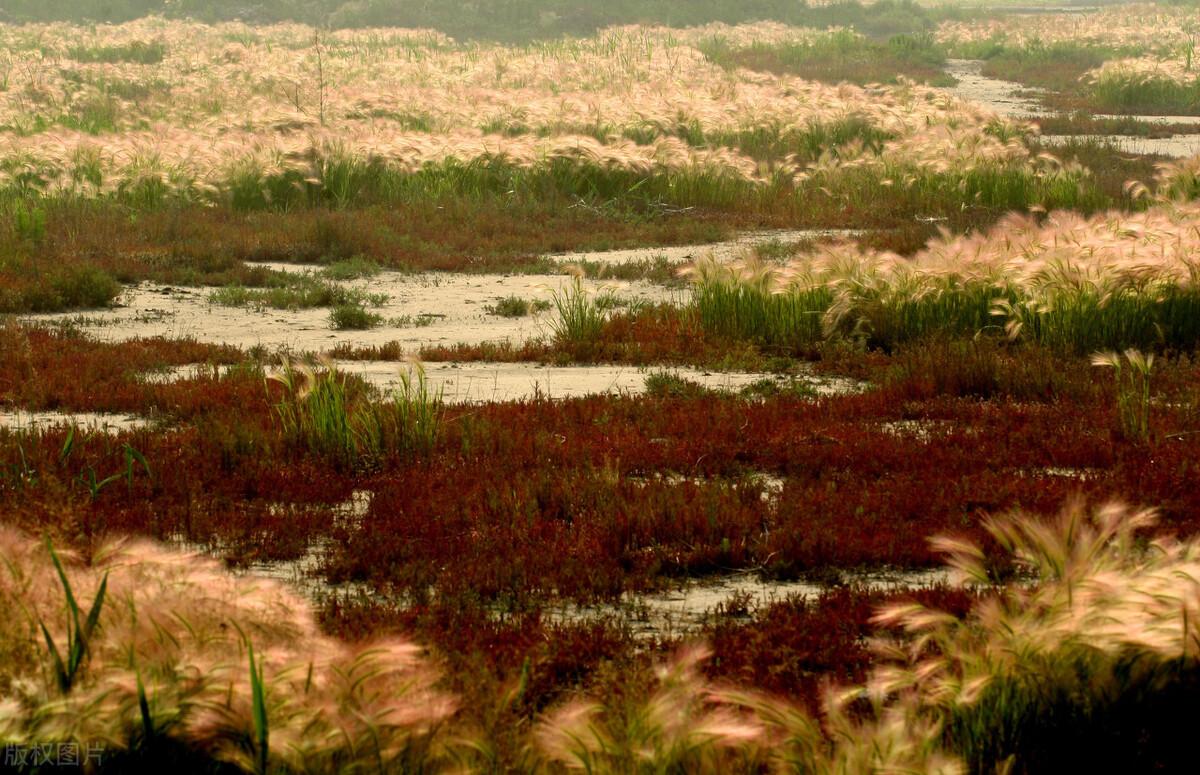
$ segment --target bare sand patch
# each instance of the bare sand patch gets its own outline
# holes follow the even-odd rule
[[[547,333],[544,315],[508,318],[488,313],[486,306],[513,294],[528,299],[549,299],[552,290],[562,291],[573,278],[561,275],[472,275],[429,273],[414,275],[385,271],[373,278],[340,284],[389,297],[385,304],[371,310],[385,319],[383,324],[368,330],[331,330],[328,308],[285,310],[225,306],[211,302],[208,289],[181,288],[145,283],[127,289],[112,308],[81,313],[60,313],[24,316],[28,322],[71,323],[89,328],[94,336],[103,341],[123,341],[140,337],[191,337],[199,341],[248,348],[258,346],[302,352],[322,352],[341,344],[378,346],[394,340],[413,350],[429,345],[478,344],[483,342],[508,340],[518,343]],[[680,301],[685,293],[650,283],[583,280],[585,290],[591,294],[608,293],[633,303]],[[292,271],[304,271],[291,264]]]
[[[1152,138],[1118,135],[1089,135],[1077,136],[1043,135],[1041,139],[1051,145],[1063,145],[1073,141],[1097,140],[1103,142],[1112,142],[1125,152],[1148,155],[1158,155],[1174,158],[1190,158],[1200,154],[1200,134],[1184,134],[1166,138]]]
[[[736,391],[769,377],[760,373],[707,371],[690,368],[639,367],[620,365],[557,366],[529,363],[437,362],[424,365],[429,388],[441,392],[447,404],[574,398],[597,394],[639,395],[645,392],[647,375],[665,372],[716,390]],[[372,384],[385,390],[399,388],[402,374],[412,368],[406,364],[384,361],[347,361],[337,363],[340,370],[357,375]],[[803,373],[796,378],[820,395],[840,394],[864,389],[865,385],[852,380]]]
[[[137,429],[149,426],[153,420],[135,415],[115,413],[36,411],[17,409],[0,409],[0,426],[11,431],[38,432],[57,427],[68,427],[73,426],[89,432],[114,433]]]
[[[958,80],[956,85],[944,88],[947,92],[963,99],[979,104],[999,114],[1014,118],[1029,118],[1051,114],[1032,96],[1042,91],[1021,84],[985,76],[981,72],[984,64],[983,60],[947,59],[944,72]]]

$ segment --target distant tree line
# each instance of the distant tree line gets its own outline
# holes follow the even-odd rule
[[[806,26],[852,25],[867,34],[888,35],[929,29],[935,22],[930,12],[907,0],[881,0],[869,6],[853,0],[823,7],[809,7],[804,0],[572,0],[326,0],[3,0],[0,4],[0,21],[15,22],[60,21],[91,22],[122,22],[152,14],[205,21],[241,20],[251,23],[294,21],[338,27],[393,26],[437,28],[454,37],[514,41],[565,35],[586,35],[612,24],[647,23],[686,26],[718,21],[729,23],[771,20]]]

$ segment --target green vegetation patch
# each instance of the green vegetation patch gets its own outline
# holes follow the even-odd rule
[[[777,44],[758,43],[745,47],[734,47],[723,38],[713,38],[701,44],[700,48],[709,60],[728,69],[741,67],[781,74],[787,74],[828,83],[852,82],[857,84],[880,83],[894,84],[905,78],[935,85],[952,85],[955,81],[942,71],[946,58],[944,49],[928,33],[896,35],[885,42],[879,42],[850,31],[841,30],[804,42]]]
[[[82,63],[101,63],[106,64],[129,63],[150,65],[162,63],[167,53],[166,44],[160,41],[133,41],[122,45],[94,46],[80,46],[70,49],[67,53],[69,58]]]

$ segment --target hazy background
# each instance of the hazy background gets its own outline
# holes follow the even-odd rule
[[[645,23],[685,26],[717,21],[729,23],[770,20],[815,27],[851,25],[867,35],[886,35],[931,29],[938,20],[963,13],[952,9],[925,10],[906,0],[887,0],[867,6],[853,2],[810,8],[801,0],[603,0],[478,0],[471,2],[447,2],[443,0],[0,0],[0,22],[74,21],[121,22],[151,14],[211,21],[240,20],[252,23],[294,21],[338,27],[379,26],[434,27],[458,38],[480,38],[510,41],[568,34],[585,35],[612,24]]]

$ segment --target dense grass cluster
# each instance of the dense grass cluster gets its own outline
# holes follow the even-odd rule
[[[882,43],[876,43],[846,29],[803,41],[779,43],[753,43],[738,48],[720,36],[700,43],[700,50],[711,60],[727,68],[744,67],[771,72],[793,74],[808,79],[833,83],[848,82],[860,84],[877,83],[896,83],[902,78],[939,85],[947,84],[949,80],[942,70],[946,54],[929,35],[897,35]]]
[[[283,394],[275,407],[286,438],[329,460],[333,465],[370,467],[386,456],[429,454],[438,438],[441,412],[441,396],[428,386],[423,369],[418,366],[401,373],[401,389],[384,402],[371,401],[371,396],[356,395],[332,362],[316,369],[304,364],[285,363],[283,368],[269,378],[283,386]]]
[[[1051,217],[1046,223],[1012,218],[988,234],[935,240],[911,260],[836,246],[782,266],[751,260],[735,266],[703,261],[694,268],[696,286],[694,303],[702,323],[715,333],[755,340],[777,348],[800,350],[828,336],[859,338],[871,345],[886,348],[935,335],[962,337],[992,334],[1024,339],[1080,354],[1109,348],[1154,347],[1190,350],[1200,341],[1200,307],[1192,258],[1194,205],[1166,202],[1136,216],[1103,215],[1087,221],[1067,216]]]

